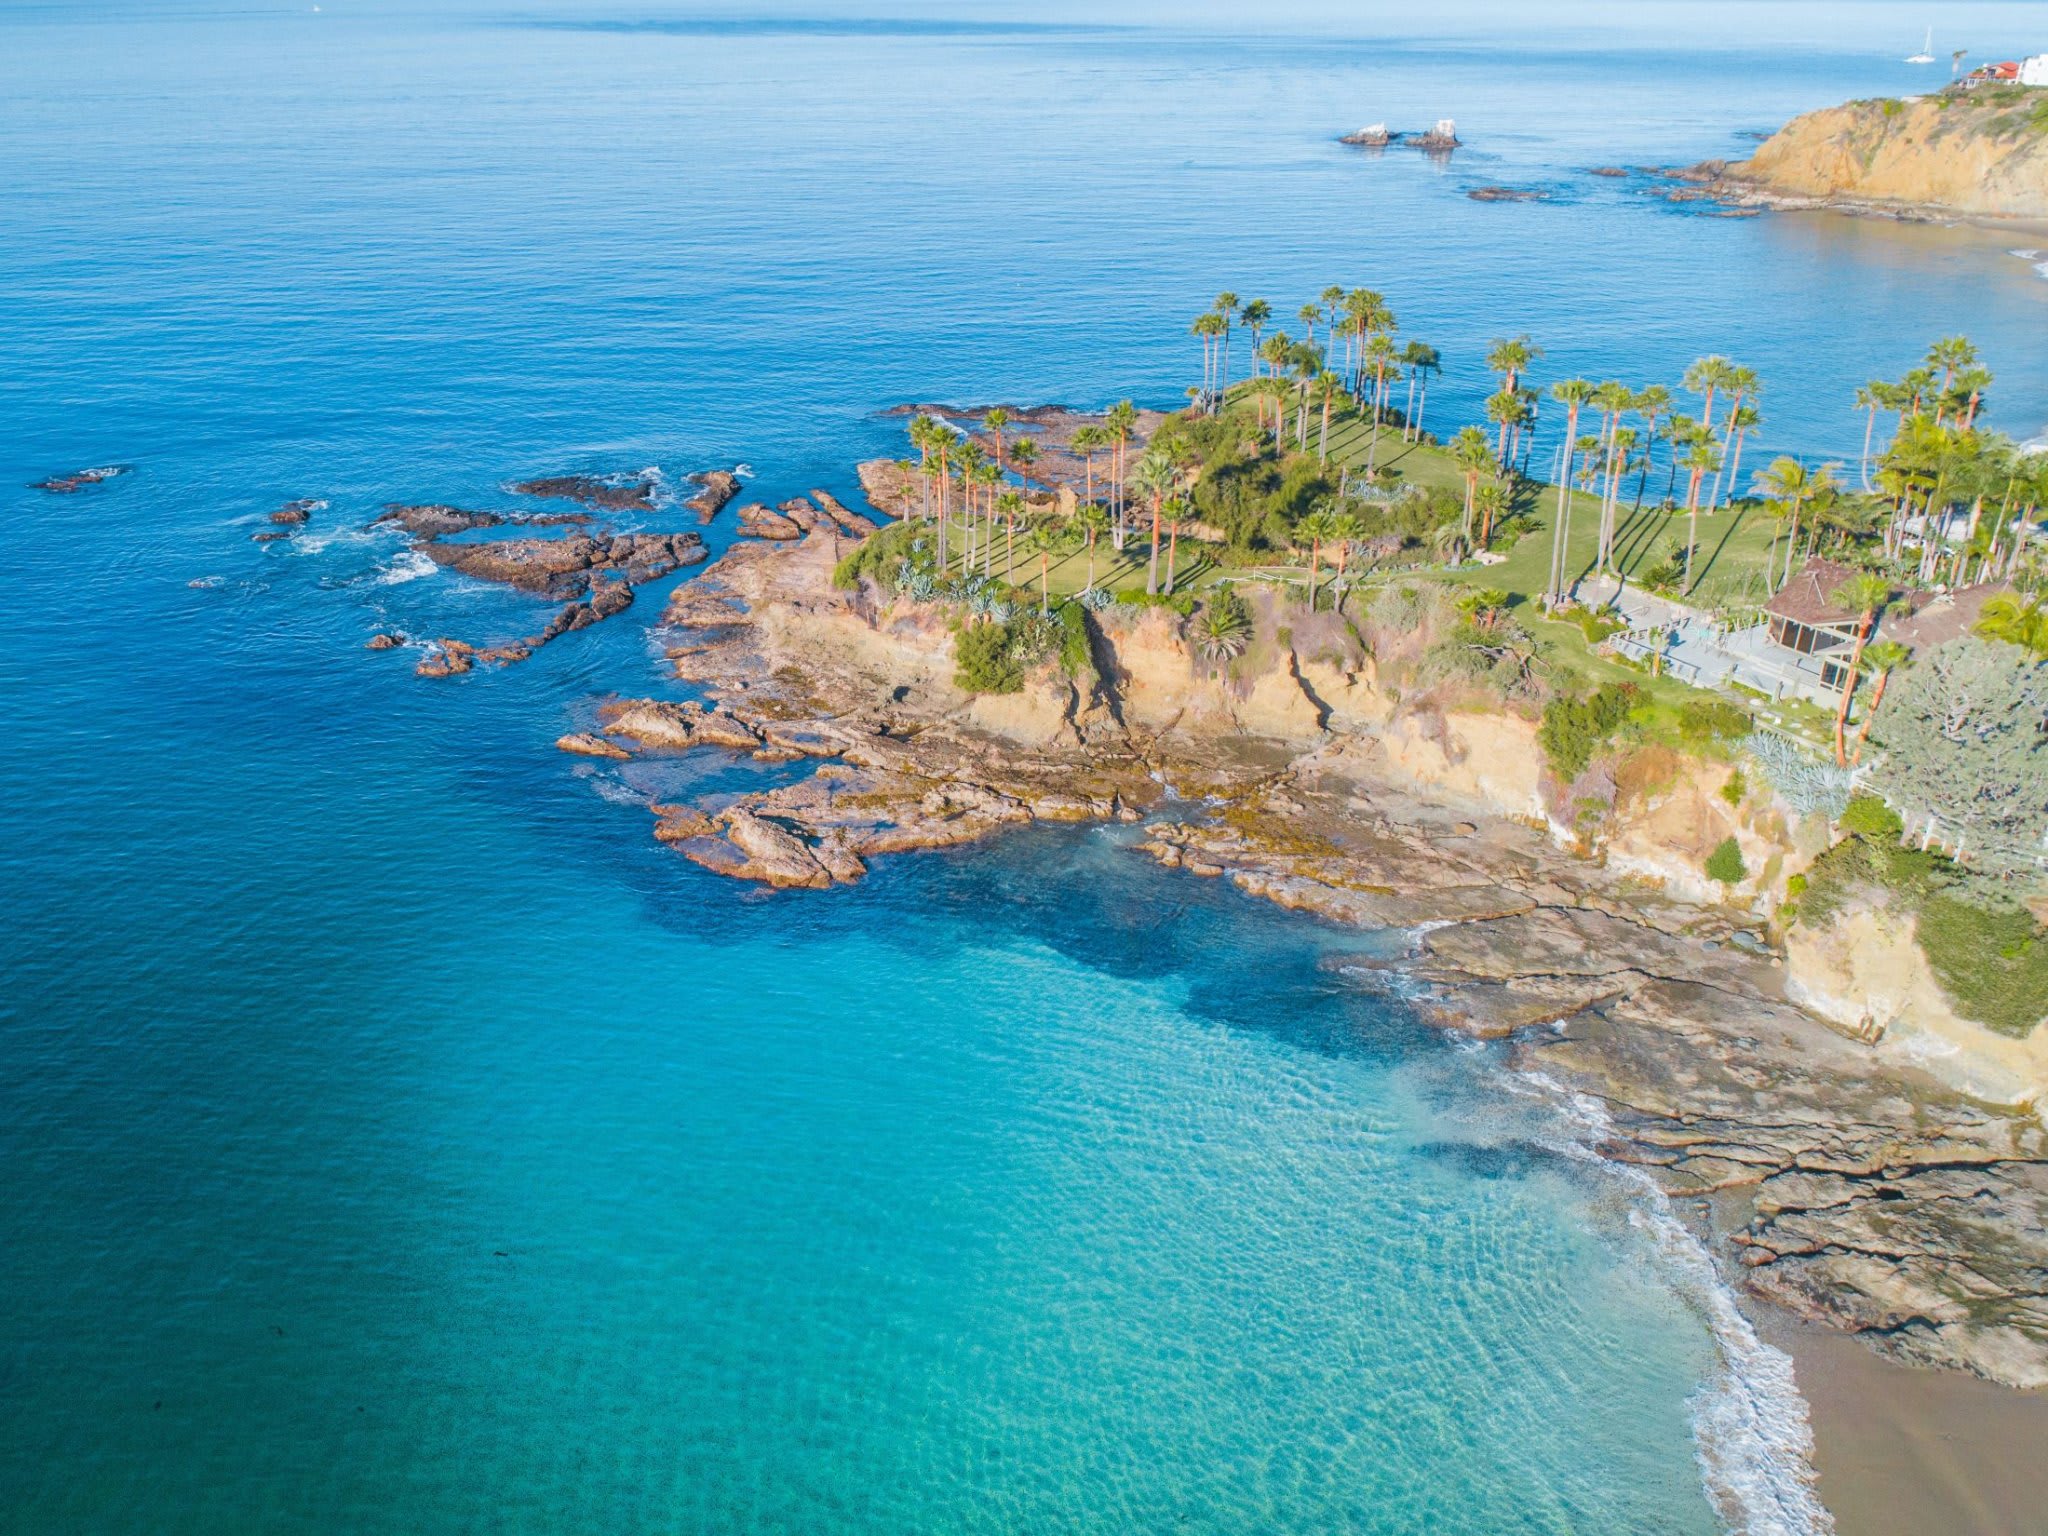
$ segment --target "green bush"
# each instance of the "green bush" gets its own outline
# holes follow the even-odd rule
[[[1750,734],[1753,728],[1751,718],[1747,711],[1724,699],[1709,697],[1687,700],[1678,711],[1677,726],[1679,736],[1686,746],[1696,751],[1723,742],[1738,740]]]
[[[1059,631],[1058,652],[1061,668],[1069,677],[1093,675],[1093,653],[1085,611],[1078,602],[1067,602],[1056,611],[1054,617]]]
[[[971,625],[959,632],[955,639],[956,685],[968,692],[1005,694],[1021,691],[1023,683],[1023,662],[1014,652],[1012,629],[1007,624],[985,622]]]
[[[1731,775],[1719,792],[1724,800],[1732,806],[1740,806],[1748,791],[1748,785],[1745,774],[1738,768]]]
[[[921,540],[922,525],[906,519],[885,526],[865,539],[835,565],[832,579],[835,587],[849,590],[858,586],[863,576],[871,576],[884,586],[890,585],[900,565],[907,559],[920,569],[929,569],[933,564],[928,544]]]
[[[1737,840],[1731,836],[1724,839],[1709,855],[1704,867],[1708,877],[1727,886],[1738,884],[1747,878],[1749,873]]]
[[[1555,779],[1569,785],[1583,773],[1597,753],[1608,745],[1640,697],[1640,690],[1630,683],[1607,683],[1585,698],[1566,696],[1553,699],[1544,709],[1538,736]]]
[[[1941,892],[1924,901],[1919,910],[1918,939],[1932,972],[1959,1012],[1999,1032],[2025,1037],[2048,1012],[2048,936],[2025,908],[2003,903],[1987,905],[1953,892]]]
[[[1141,587],[1130,587],[1118,590],[1115,595],[1116,602],[1121,605],[1137,608],[1163,608],[1185,617],[1193,614],[1196,601],[1193,595],[1185,592],[1171,595],[1161,594],[1149,594]]]
[[[1899,816],[1878,796],[1858,793],[1851,798],[1838,823],[1840,830],[1847,835],[1868,838],[1898,840],[1903,831],[1903,824]]]

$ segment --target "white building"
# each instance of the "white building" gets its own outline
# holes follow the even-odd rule
[[[2020,63],[2019,83],[2026,86],[2039,87],[2048,87],[2048,53],[2027,57]]]

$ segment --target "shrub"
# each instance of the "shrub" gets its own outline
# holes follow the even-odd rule
[[[1745,774],[1738,768],[1731,775],[1719,792],[1724,800],[1732,806],[1740,806],[1749,791]]]
[[[1879,797],[1867,794],[1855,794],[1839,817],[1839,828],[1843,833],[1853,836],[1898,840],[1903,832],[1903,823],[1897,814]]]
[[[1211,596],[1196,621],[1196,635],[1198,646],[1204,656],[1212,662],[1232,660],[1243,653],[1252,638],[1253,628],[1250,608],[1240,595],[1227,589],[1219,589]]]
[[[883,587],[893,589],[899,569],[907,562],[912,572],[930,570],[933,562],[928,540],[923,538],[923,526],[907,519],[887,525],[865,539],[835,565],[832,581],[836,587],[849,590],[859,585],[862,576],[871,576]]]
[[[1186,617],[1194,613],[1195,599],[1191,593],[1163,594],[1148,594],[1141,586],[1117,590],[1116,603],[1131,608],[1162,608]]]
[[[1069,677],[1093,674],[1093,650],[1087,626],[1085,607],[1079,603],[1067,603],[1056,611],[1055,618],[1059,630],[1058,651],[1061,668]]]
[[[1682,742],[1695,751],[1723,742],[1738,740],[1750,734],[1752,722],[1748,712],[1724,699],[1709,697],[1689,700],[1678,711],[1677,727]]]
[[[971,693],[1013,693],[1022,690],[1024,665],[1014,653],[1010,625],[994,622],[969,624],[955,638],[956,685]]]
[[[1608,683],[1586,698],[1566,696],[1553,699],[1545,708],[1538,736],[1554,776],[1562,783],[1571,783],[1583,773],[1596,753],[1607,746],[1640,697],[1640,691],[1630,683]]]
[[[1729,836],[1717,845],[1705,862],[1705,874],[1725,886],[1736,885],[1746,879],[1749,873],[1739,845],[1734,836]]]

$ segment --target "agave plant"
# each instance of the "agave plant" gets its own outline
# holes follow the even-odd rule
[[[1116,601],[1112,593],[1106,589],[1098,587],[1090,587],[1076,595],[1075,600],[1085,609],[1094,613],[1099,613],[1115,605]]]
[[[1243,598],[1236,593],[1223,590],[1210,600],[1196,617],[1194,626],[1196,643],[1202,654],[1212,662],[1228,662],[1243,654],[1252,638],[1252,624],[1250,611]]]

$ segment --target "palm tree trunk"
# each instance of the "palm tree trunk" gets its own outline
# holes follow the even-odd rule
[[[1179,524],[1177,519],[1169,523],[1169,538],[1167,571],[1165,589],[1166,595],[1171,596],[1175,589],[1175,578],[1177,559],[1177,541]]]
[[[1848,760],[1845,742],[1846,719],[1854,692],[1858,670],[1874,612],[1866,611],[1859,622],[1850,662],[1844,680],[1834,726],[1834,746],[1837,766],[1847,766]]]
[[[1702,468],[1694,468],[1691,473],[1688,496],[1689,532],[1685,566],[1685,592],[1689,597],[1693,591],[1694,575],[1694,561],[1697,539],[1699,493],[1704,473]]]
[[[1859,763],[1870,731],[1872,719],[1884,696],[1890,673],[1888,669],[1876,672],[1873,682],[1873,694],[1859,727],[1855,740],[1854,750],[1848,759],[1851,765]]]
[[[1156,490],[1153,495],[1153,519],[1152,536],[1148,567],[1147,590],[1148,595],[1157,595],[1157,585],[1161,502],[1161,495]]]

